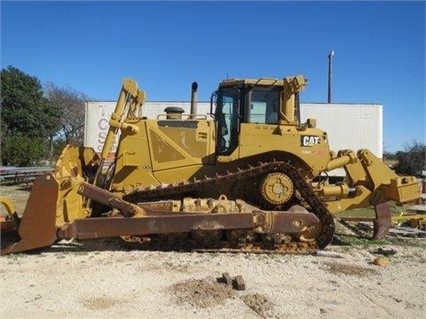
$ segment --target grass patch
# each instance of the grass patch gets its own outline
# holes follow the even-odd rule
[[[373,207],[370,207],[366,208],[359,208],[355,209],[347,210],[343,212],[335,214],[337,215],[335,216],[339,218],[342,217],[357,217],[361,218],[368,217],[375,217],[375,212]]]
[[[369,207],[351,209],[335,214],[336,217],[357,217],[361,218],[368,217],[375,217],[375,211],[373,206],[367,206]],[[389,202],[388,204],[390,209],[391,215],[392,217],[396,216],[400,216],[401,212],[405,211],[402,207],[398,206],[393,202]]]

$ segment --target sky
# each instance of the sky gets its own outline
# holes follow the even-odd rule
[[[415,141],[425,144],[425,1],[327,1],[234,1],[181,1],[163,2],[133,1],[127,2],[103,1],[63,1],[29,2],[0,1],[1,20],[1,69],[11,65],[32,76],[36,76],[42,84],[51,82],[60,87],[70,87],[89,96],[94,100],[116,100],[124,77],[134,78],[146,92],[149,101],[189,101],[192,81],[198,81],[199,100],[207,102],[220,81],[227,78],[281,78],[291,75],[302,74],[309,79],[307,88],[301,95],[301,102],[327,102],[328,55],[331,50],[335,52],[332,65],[332,103],[374,103],[383,104],[384,151],[391,152],[402,150]]]

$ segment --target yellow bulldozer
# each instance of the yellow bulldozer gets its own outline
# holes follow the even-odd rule
[[[196,114],[196,83],[194,83],[190,114],[184,114],[182,109],[170,107],[154,120],[140,116],[145,100],[145,92],[131,79],[124,80],[101,153],[97,154],[93,149],[68,145],[63,151],[53,171],[38,177],[35,181],[22,217],[15,212],[13,205],[7,198],[1,198],[0,202],[6,207],[20,238],[1,249],[2,254],[26,251],[49,246],[62,239],[90,239],[106,237],[118,237],[152,247],[166,243],[171,247],[206,250],[304,252],[325,248],[331,242],[334,232],[334,214],[348,209],[373,205],[376,209],[374,237],[384,237],[390,225],[389,200],[403,205],[415,202],[421,197],[415,177],[397,175],[368,150],[331,152],[329,148],[327,133],[317,128],[315,119],[300,120],[299,95],[308,81],[301,75],[275,79],[229,79],[221,82],[211,98],[210,114]],[[327,172],[342,167],[346,173],[346,179],[334,183],[327,176]],[[108,161],[116,136],[119,140],[113,161]]]

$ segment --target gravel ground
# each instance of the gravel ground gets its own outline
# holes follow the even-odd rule
[[[410,240],[411,245],[371,246],[365,248],[350,246],[330,245],[318,255],[239,254],[163,252],[132,250],[111,239],[80,243],[63,241],[59,244],[36,253],[4,256],[0,258],[0,289],[1,297],[0,314],[1,318],[166,318],[287,318],[295,315],[298,319],[309,318],[426,318],[426,260],[425,239]],[[241,275],[245,283],[245,290],[237,290],[219,280],[226,271],[232,278]],[[391,249],[397,252],[386,257],[390,263],[386,266],[376,266],[372,261],[381,255],[376,252],[378,248]],[[10,191],[3,187],[2,195]]]

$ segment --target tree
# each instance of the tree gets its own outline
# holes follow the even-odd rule
[[[34,164],[36,159],[43,159],[48,153],[48,145],[45,140],[36,137],[32,137],[17,135],[12,135],[5,138],[2,144],[2,159],[4,165],[25,166],[29,166]]]
[[[394,170],[399,174],[419,176],[422,171],[426,170],[426,163],[425,165],[426,157],[425,148],[426,150],[425,144],[414,141],[413,142],[405,146],[405,151],[399,151],[394,155],[398,161],[398,163]]]
[[[1,145],[2,149],[1,156],[1,162],[5,165],[16,165],[20,166],[34,164],[47,157],[45,152],[50,137],[58,130],[60,117],[60,109],[56,106],[50,103],[48,99],[44,97],[42,87],[37,77],[31,76],[12,66],[6,68],[1,70]]]
[[[65,144],[73,144],[82,145],[84,141],[84,127],[85,103],[88,99],[88,96],[69,87],[61,88],[49,81],[45,87],[46,96],[50,102],[61,110],[60,128],[55,137],[65,142]]]

